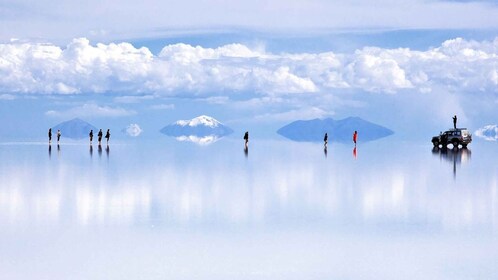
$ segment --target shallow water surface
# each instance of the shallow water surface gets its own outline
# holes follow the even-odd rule
[[[388,139],[360,144],[355,148],[351,145],[331,143],[325,152],[321,144],[296,143],[276,140],[252,141],[246,154],[241,142],[226,138],[205,147],[164,138],[160,141],[124,142],[100,148],[77,142],[49,148],[45,143],[0,143],[0,274],[7,279],[491,279],[498,278],[498,168],[496,143],[474,142],[468,149],[433,150],[430,143],[394,143]]]

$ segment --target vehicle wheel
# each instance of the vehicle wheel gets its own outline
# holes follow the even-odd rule
[[[467,148],[467,144],[462,144],[463,149],[464,148]]]
[[[452,142],[453,146],[453,148],[458,148],[459,142],[458,144],[458,140],[457,142],[456,140]]]
[[[434,147],[439,147],[439,142],[437,141],[432,141]]]

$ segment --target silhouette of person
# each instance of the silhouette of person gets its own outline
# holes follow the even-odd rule
[[[353,141],[356,146],[357,140],[357,136],[358,134],[356,130],[355,130],[353,134]]]
[[[100,129],[98,133],[98,144],[100,147],[101,143],[101,142],[103,134],[102,129]]]
[[[57,142],[59,145],[61,135],[61,131],[59,129],[57,132]]]
[[[48,131],[49,144],[51,144],[52,134],[52,130],[50,127]]]
[[[248,148],[249,134],[247,130],[244,135],[245,145],[245,149],[246,149]]]
[[[107,146],[109,144],[109,140],[111,135],[110,134],[110,129],[108,129],[106,133],[105,137],[107,141]]]
[[[327,147],[328,141],[328,135],[329,134],[325,133],[324,138],[323,142],[324,140],[324,146]]]
[[[457,117],[458,116],[454,115],[453,120],[454,129],[458,128],[456,127],[457,121]]]
[[[90,140],[90,144],[92,144],[93,136],[93,130],[90,130],[89,136]]]

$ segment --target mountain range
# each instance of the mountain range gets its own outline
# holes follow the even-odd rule
[[[394,133],[392,130],[377,124],[370,122],[358,117],[350,117],[340,120],[335,120],[331,118],[307,120],[301,120],[295,121],[279,129],[277,133],[293,141],[308,142],[323,142],[324,134],[328,132],[328,141],[339,142],[351,142],[354,131],[358,131],[358,141],[361,142],[371,141],[388,136]]]

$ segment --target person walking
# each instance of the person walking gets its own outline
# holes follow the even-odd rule
[[[50,127],[48,131],[49,144],[51,144],[52,133],[52,129]]]
[[[357,140],[357,136],[358,134],[356,130],[355,130],[353,134],[353,141],[356,147]]]
[[[61,131],[59,129],[57,132],[57,144],[59,144],[61,135]]]
[[[107,141],[107,146],[109,144],[109,140],[111,135],[110,134],[110,129],[108,129],[106,133],[105,137]]]
[[[93,130],[94,129],[90,130],[89,134],[90,142],[90,146],[92,144],[93,136]]]
[[[328,135],[329,134],[325,133],[324,138],[324,147],[327,147],[328,141]]]
[[[100,129],[98,133],[98,144],[100,147],[101,143],[101,142],[103,134],[102,129]]]
[[[454,115],[453,120],[454,129],[458,128],[456,127],[457,121],[457,117],[458,116]]]
[[[249,134],[247,130],[244,135],[245,145],[246,150],[248,148]]]

